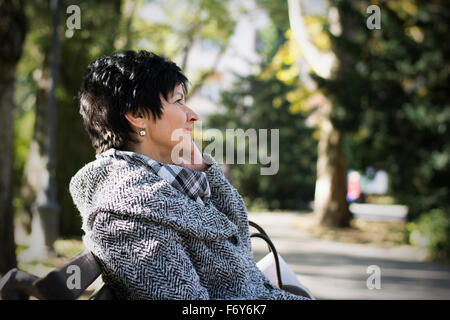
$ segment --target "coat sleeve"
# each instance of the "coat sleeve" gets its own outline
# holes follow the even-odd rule
[[[237,226],[243,241],[246,243],[246,248],[251,255],[252,251],[247,210],[245,204],[241,196],[234,186],[230,183],[224,175],[222,170],[212,156],[204,152],[203,157],[209,166],[206,171],[207,178],[211,189],[211,200],[215,207],[222,212],[224,212]]]
[[[137,300],[145,299],[160,300],[170,299],[175,300],[181,299],[186,300],[209,299],[209,295],[206,289],[201,285],[199,277],[189,257],[184,249],[179,235],[173,230],[139,217],[122,216],[108,212],[103,212],[98,214],[95,220],[90,240],[85,241],[86,246],[98,257],[102,265],[104,282],[112,286],[113,290],[123,295],[118,297]]]
[[[233,185],[230,184],[230,183],[224,175],[222,170],[214,159],[211,155],[205,153],[203,156],[208,165],[206,172],[207,178],[210,185],[211,191],[211,199],[214,203],[217,208],[222,211],[227,211],[231,209],[238,210],[246,214],[246,208],[243,199]]]

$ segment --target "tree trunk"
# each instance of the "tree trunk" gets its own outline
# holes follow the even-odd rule
[[[2,66],[0,88],[0,121],[0,214],[0,273],[4,274],[8,270],[16,266],[17,263],[15,253],[12,201],[13,155],[13,127],[12,129],[14,102],[13,100],[14,90],[14,79],[15,67],[10,67],[9,70]]]
[[[183,70],[183,72],[186,72],[187,63],[190,51],[193,44],[193,36],[189,36],[187,40],[186,39],[186,44],[183,49],[183,57],[181,65],[181,70]]]
[[[320,225],[331,227],[349,227],[351,216],[346,198],[346,177],[345,160],[343,156],[341,145],[341,134],[333,125],[330,119],[331,108],[329,103],[325,103],[324,110],[320,131],[320,139],[318,147],[317,178],[316,182],[314,206],[314,212]]]
[[[27,29],[26,24],[22,1],[0,1],[0,226],[0,273],[4,273],[17,265],[15,251],[12,200],[13,156],[13,128],[14,92],[15,72],[17,63],[22,54],[22,49]]]
[[[314,212],[319,223],[324,226],[333,227],[345,227],[349,225],[351,216],[346,199],[346,181],[345,162],[342,151],[341,144],[341,134],[333,125],[331,119],[332,108],[331,103],[327,102],[322,106],[321,115],[320,139],[318,149],[317,175],[314,205]],[[332,50],[324,53],[317,49],[310,40],[302,14],[301,0],[288,0],[289,15],[290,23],[293,34],[304,54],[305,59],[317,75],[325,79],[333,78],[333,72],[338,64],[336,56]],[[334,21],[332,25],[338,25],[340,21]]]
[[[36,101],[36,115],[34,135],[30,148],[26,171],[28,181],[33,191],[35,200],[31,207],[32,217],[30,248],[21,253],[20,260],[27,261],[44,258],[54,252],[53,245],[58,235],[58,221],[59,207],[56,197],[55,158],[56,101],[54,94],[57,81],[58,69],[59,43],[58,32],[60,0],[53,0],[51,4],[53,24],[52,46],[50,56],[46,51],[41,79],[37,79],[39,88]],[[50,71],[48,67],[48,57],[50,57]]]

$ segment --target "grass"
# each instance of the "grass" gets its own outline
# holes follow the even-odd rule
[[[404,245],[408,245],[406,234],[406,222],[374,221],[367,221],[360,219],[353,219],[349,228],[331,228],[319,226],[316,222],[313,212],[296,217],[294,224],[295,227],[304,231],[311,236],[316,238],[340,242],[364,244],[369,244],[377,247],[388,248]]]
[[[80,239],[59,239],[55,241],[54,248],[56,252],[48,257],[41,259],[37,259],[30,261],[25,262],[20,260],[18,262],[18,267],[23,270],[34,274],[38,276],[42,276],[44,275],[54,268],[66,262],[80,253],[84,250],[84,246]],[[25,245],[18,245],[16,253],[19,258],[21,253],[29,247]]]
[[[368,194],[366,195],[365,196],[365,202],[367,203],[385,205],[391,205],[396,204],[396,199],[391,196],[385,195],[380,195]]]

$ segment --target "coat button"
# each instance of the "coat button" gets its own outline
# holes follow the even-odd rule
[[[228,239],[232,244],[236,246],[238,244],[238,240],[237,236],[234,235]]]

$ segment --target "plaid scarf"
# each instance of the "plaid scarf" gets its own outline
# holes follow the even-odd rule
[[[130,161],[137,160],[149,166],[161,178],[168,181],[171,185],[197,202],[204,205],[204,203],[211,195],[209,183],[205,172],[189,169],[176,165],[161,163],[141,154],[129,151],[115,150],[115,154],[123,157]]]

